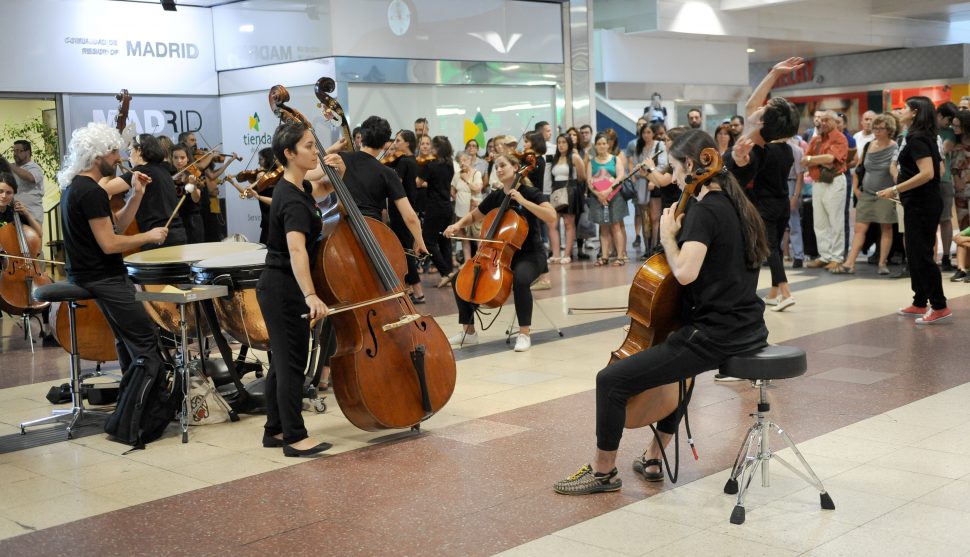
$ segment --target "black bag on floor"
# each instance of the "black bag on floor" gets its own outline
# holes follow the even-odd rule
[[[144,444],[158,439],[168,425],[174,419],[182,401],[181,376],[170,366],[164,365],[158,359],[150,360],[141,355],[132,364],[121,381],[119,402],[115,410],[108,418],[105,424],[105,431],[117,441],[139,448],[144,448]]]

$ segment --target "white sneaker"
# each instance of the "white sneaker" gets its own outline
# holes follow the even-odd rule
[[[514,351],[517,352],[525,352],[531,348],[531,339],[529,335],[519,333],[515,344]]]
[[[451,346],[460,347],[472,345],[476,345],[480,342],[477,333],[467,333],[462,331],[449,338],[449,342]]]
[[[762,299],[766,306],[774,306],[778,305],[779,300],[781,300],[781,296],[780,295],[775,298],[765,297],[762,298]]]
[[[774,307],[770,308],[771,311],[778,312],[782,312],[786,309],[796,304],[794,297],[789,297],[784,299],[779,299]]]

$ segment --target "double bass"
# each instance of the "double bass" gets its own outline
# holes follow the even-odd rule
[[[620,347],[611,353],[610,363],[629,357],[654,345],[663,342],[669,334],[681,326],[682,287],[674,276],[664,253],[659,253],[650,257],[640,268],[634,278],[630,288],[627,315],[631,319],[627,335]],[[674,412],[680,402],[679,383],[672,383],[647,390],[629,399],[627,403],[625,427],[632,429],[650,425]],[[703,184],[722,170],[722,160],[716,149],[706,148],[700,153],[700,159],[704,167],[697,169],[693,176],[688,176],[673,217],[677,218],[685,212],[687,202]]]
[[[276,85],[269,91],[269,102],[276,115],[286,122],[302,122],[313,134],[323,168],[343,209],[342,217],[331,233],[322,240],[316,255],[316,266],[312,273],[315,290],[328,306],[338,346],[330,361],[334,393],[345,416],[356,427],[369,431],[398,428],[416,428],[446,404],[454,391],[456,379],[456,363],[446,336],[433,318],[419,314],[406,292],[403,279],[407,269],[404,251],[396,235],[380,221],[363,216],[339,174],[323,162],[325,151],[305,116],[285,105],[290,96],[283,85]],[[320,78],[315,92],[323,105],[342,115],[342,108],[326,93],[333,91],[332,80]]]
[[[511,196],[507,195],[500,206],[487,214],[482,222],[480,239],[481,243],[474,257],[465,262],[455,279],[455,289],[458,296],[469,303],[491,307],[503,306],[511,292],[513,275],[511,268],[512,257],[521,247],[528,235],[529,227],[526,219],[510,208]],[[521,157],[526,161],[516,173],[512,186],[513,190],[518,188],[523,177],[533,170],[537,163],[536,156],[532,150],[526,150]]]

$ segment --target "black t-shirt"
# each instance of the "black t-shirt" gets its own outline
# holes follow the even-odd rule
[[[418,175],[418,166],[413,156],[402,156],[393,163],[393,167],[400,179],[407,198],[413,209],[416,205],[417,191],[417,187],[415,181]],[[397,230],[402,230],[406,228],[403,218],[400,214],[393,202],[388,204],[388,209],[391,227]]]
[[[900,184],[920,173],[917,164],[918,160],[928,157],[932,159],[934,174],[930,181],[918,187],[900,193],[901,199],[907,201],[917,201],[941,197],[939,168],[941,159],[935,138],[930,138],[923,135],[906,135],[905,144],[899,154],[898,159],[899,174],[896,183]]]
[[[752,201],[763,218],[769,219],[784,218],[790,211],[788,192],[788,179],[794,160],[793,151],[787,143],[769,143],[764,146],[756,145],[751,149],[749,165],[738,167],[729,153],[725,158],[727,166],[742,187],[753,181],[753,188],[749,191]]]
[[[656,188],[652,193],[656,193],[659,189],[662,208],[666,208],[675,205],[679,201],[681,194],[681,190],[676,183],[672,182],[667,186]]]
[[[389,203],[406,196],[400,180],[395,171],[384,165],[373,156],[365,152],[339,152],[346,166],[346,170],[343,179],[362,214],[376,219],[382,219],[382,212]]]
[[[303,182],[302,187],[298,187],[282,178],[276,185],[269,213],[269,231],[267,241],[266,266],[292,273],[291,263],[286,235],[290,231],[302,232],[305,236],[305,243],[311,268],[315,265],[317,246],[321,239],[322,223],[322,216],[312,195],[312,187],[308,181]]]
[[[172,176],[165,167],[163,163],[152,163],[137,166],[133,170],[143,172],[153,180],[145,187],[145,191],[135,217],[139,230],[144,232],[156,227],[163,227],[174,211],[179,201]],[[176,215],[169,226],[169,233],[162,246],[182,245],[186,243],[186,233],[180,216]],[[126,173],[121,177],[130,187],[132,180],[132,173]],[[190,203],[191,197],[183,205]]]
[[[259,206],[259,210],[261,215],[260,228],[264,230],[268,230],[269,224],[269,217],[271,205],[269,205],[257,200]],[[259,195],[262,196],[272,198],[274,194],[275,186],[270,186],[263,190]]]
[[[546,162],[544,157],[537,157],[537,162],[533,170],[528,173],[528,177],[533,186],[542,191],[544,191],[545,170]]]
[[[448,215],[453,214],[453,210],[451,198],[451,185],[455,174],[453,162],[434,160],[419,168],[419,176],[427,182],[427,200],[424,213],[435,215]]]
[[[83,283],[103,278],[120,276],[127,273],[121,254],[104,254],[97,242],[89,222],[93,219],[108,217],[114,223],[107,192],[90,177],[77,175],[62,193],[61,202],[61,216],[62,232],[66,257],[66,272],[72,282]]]
[[[541,237],[541,220],[535,215],[514,201],[510,201],[510,208],[526,219],[529,229],[527,237],[515,257],[544,252]],[[500,206],[506,197],[504,190],[494,190],[482,200],[477,209],[485,215]],[[519,190],[525,199],[538,205],[545,201],[540,189],[527,185],[520,185]],[[482,235],[484,236],[486,232],[483,228]]]
[[[726,194],[711,190],[698,202],[694,203],[686,213],[678,241],[680,245],[689,241],[699,242],[707,246],[707,253],[696,280],[684,288],[685,309],[688,322],[730,352],[736,353],[755,349],[764,345],[767,338],[767,330],[763,319],[764,303],[756,294],[759,270],[746,268],[743,236],[740,219]]]
[[[4,209],[5,210],[0,211],[0,229],[8,223],[13,223],[13,217],[14,213],[13,206],[13,202]]]

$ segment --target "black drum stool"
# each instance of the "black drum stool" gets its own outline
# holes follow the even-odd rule
[[[749,415],[756,418],[739,450],[730,478],[723,487],[726,494],[737,494],[737,502],[729,521],[734,524],[742,524],[745,520],[744,496],[760,465],[763,487],[769,487],[769,462],[774,458],[799,477],[819,490],[821,508],[831,510],[835,508],[832,498],[825,490],[821,482],[786,431],[767,417],[770,407],[767,396],[767,388],[772,380],[793,378],[803,375],[807,369],[806,353],[797,347],[785,346],[769,346],[756,352],[732,357],[720,365],[720,374],[747,380],[760,389],[760,398],[756,412]],[[772,453],[769,447],[769,433],[775,429],[797,457],[807,475],[790,464],[781,457]]]
[[[93,295],[86,289],[68,282],[58,282],[48,285],[40,286],[34,290],[33,296],[37,301],[62,302],[68,304],[69,314],[69,323],[72,347],[71,355],[71,389],[72,407],[68,409],[54,409],[51,416],[26,422],[20,424],[21,433],[26,435],[26,427],[69,420],[67,427],[67,439],[73,439],[73,430],[81,426],[85,417],[105,419],[110,413],[84,409],[81,391],[80,364],[79,354],[77,350],[77,337],[75,325],[75,313],[77,307],[81,307],[78,301],[93,299]]]

